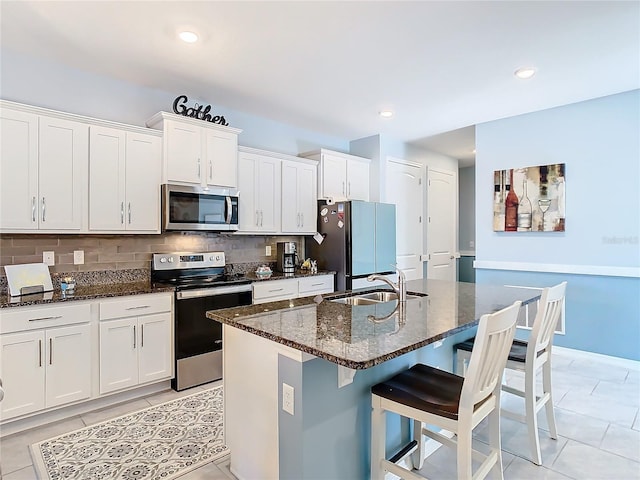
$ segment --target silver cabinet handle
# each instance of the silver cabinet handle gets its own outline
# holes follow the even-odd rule
[[[121,207],[120,211],[121,215],[121,224],[124,224],[124,202],[121,202]]]
[[[259,212],[260,211],[256,210],[256,220],[255,225],[258,226],[259,226]]]
[[[284,288],[277,288],[279,289],[274,289],[268,291],[270,292],[276,292],[284,290]]]
[[[262,228],[263,224],[263,211],[260,211],[260,225]]]
[[[197,175],[199,179],[201,176],[201,162],[200,158],[198,158],[197,163]]]
[[[128,206],[128,223],[131,224],[131,204],[129,201]]]
[[[39,340],[39,367],[42,367],[42,340]]]
[[[300,227],[300,213],[298,213],[297,216],[297,227]]]
[[[36,220],[36,198],[34,195],[32,198],[32,221],[35,222]]]
[[[141,348],[144,347],[144,324],[142,324],[141,327]]]
[[[34,318],[27,320],[30,322],[34,321],[53,320],[62,318],[62,315],[57,315],[59,316],[54,316],[42,317]]]
[[[345,187],[345,183],[343,180],[342,185],[342,191],[343,195],[346,195]]]
[[[299,226],[304,227],[304,213],[299,214],[301,215],[301,225]]]
[[[134,310],[150,308],[150,306],[148,305],[139,305],[141,306],[127,307],[126,310]]]
[[[212,180],[213,180],[213,175],[212,160],[209,160],[210,172],[209,179]]]
[[[136,346],[136,327],[134,324],[133,329],[133,347],[135,350]]]
[[[49,352],[50,356],[49,361],[49,365],[52,365],[52,356],[53,348],[52,337],[50,337],[49,340]]]
[[[45,222],[45,217],[46,209],[45,198],[43,195],[42,200],[42,222]]]
[[[349,180],[348,185],[347,196],[350,196],[350,187],[351,183]]]

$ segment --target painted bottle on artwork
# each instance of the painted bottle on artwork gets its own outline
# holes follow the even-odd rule
[[[518,198],[513,187],[513,168],[509,172],[509,176],[505,186],[507,193],[505,201],[505,231],[517,231],[518,204],[519,204]]]
[[[494,171],[494,192],[493,215],[493,231],[504,231],[505,221],[505,207],[502,188],[503,182],[504,171]]]
[[[518,206],[517,223],[517,231],[531,231],[532,227],[532,205],[527,193],[527,184],[526,179],[523,182],[523,192]]]

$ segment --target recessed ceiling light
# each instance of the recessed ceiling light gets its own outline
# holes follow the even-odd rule
[[[383,110],[379,112],[379,115],[384,118],[389,118],[393,117],[393,112],[389,110]]]
[[[521,79],[528,79],[534,76],[536,72],[536,69],[532,67],[524,67],[517,69],[514,73],[515,76]]]
[[[194,43],[198,41],[198,36],[195,32],[189,31],[180,31],[178,35],[181,40],[187,43]]]

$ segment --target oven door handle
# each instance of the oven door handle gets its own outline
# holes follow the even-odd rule
[[[225,286],[206,288],[189,290],[179,291],[175,294],[178,300],[195,298],[213,296],[236,293],[247,292],[251,292],[252,288],[251,284],[242,284],[244,285],[229,286]]]

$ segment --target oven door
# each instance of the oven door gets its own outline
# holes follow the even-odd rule
[[[178,291],[176,295],[175,310],[175,327],[174,331],[175,341],[176,375],[171,385],[174,389],[179,390],[206,383],[222,378],[222,324],[206,317],[206,311],[252,304],[251,284],[236,285]]]
[[[238,198],[236,189],[214,188],[203,188],[195,186],[162,185],[163,230],[196,230],[219,231],[229,231],[238,229]]]

